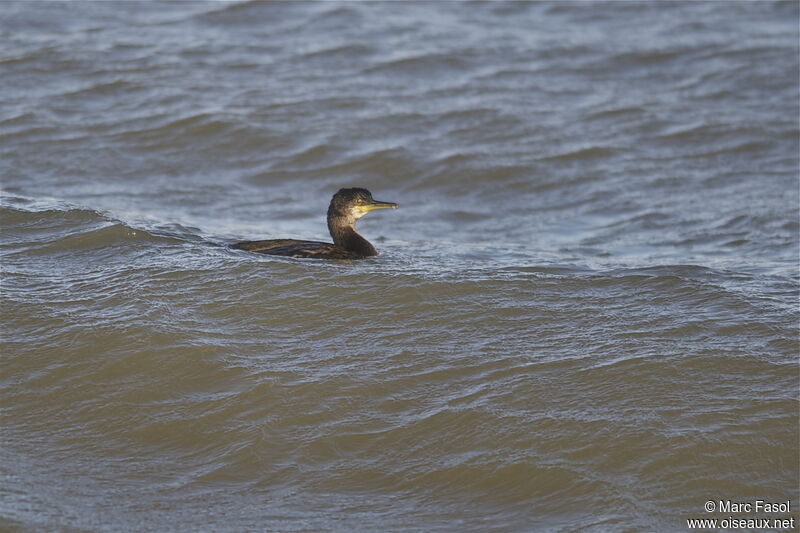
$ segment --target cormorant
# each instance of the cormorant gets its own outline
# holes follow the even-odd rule
[[[369,212],[377,209],[398,208],[396,203],[375,201],[368,190],[361,188],[343,188],[333,195],[327,214],[327,224],[334,243],[286,239],[253,241],[240,242],[232,245],[233,248],[260,253],[301,258],[340,259],[358,259],[376,256],[378,253],[371,243],[358,234],[355,230],[356,221]]]

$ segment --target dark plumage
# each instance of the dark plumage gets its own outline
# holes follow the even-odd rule
[[[361,188],[341,189],[334,195],[328,208],[327,219],[328,227],[334,243],[286,239],[238,242],[232,245],[233,248],[260,253],[301,258],[342,259],[359,259],[378,255],[376,249],[365,239],[355,231],[356,221],[370,211],[378,209],[397,208],[397,203],[375,201],[368,190]]]

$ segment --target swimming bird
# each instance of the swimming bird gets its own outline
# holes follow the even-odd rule
[[[233,248],[260,253],[301,258],[340,259],[358,259],[376,256],[378,252],[373,245],[355,231],[356,221],[370,211],[389,208],[397,208],[397,203],[376,201],[368,190],[361,188],[343,188],[333,195],[327,214],[327,224],[334,243],[286,239],[251,241],[240,242],[232,245]]]

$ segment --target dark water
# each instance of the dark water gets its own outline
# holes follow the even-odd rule
[[[5,531],[687,531],[690,518],[793,518],[800,522],[798,322],[800,232],[800,35],[798,2],[512,3],[4,2],[0,14],[0,133],[2,292],[2,422],[0,528]],[[321,262],[254,255],[217,246],[234,240],[289,237],[327,240],[324,214],[333,191],[359,185],[401,208],[367,215],[358,228],[382,253],[361,262]],[[708,502],[791,502],[787,512],[705,512]]]

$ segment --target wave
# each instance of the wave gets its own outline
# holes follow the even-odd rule
[[[558,161],[581,160],[608,157],[616,154],[617,150],[611,147],[597,146],[586,146],[588,147],[573,149],[554,154],[542,156],[539,160],[546,161]]]
[[[435,77],[448,76],[456,72],[466,71],[470,63],[461,55],[442,53],[428,53],[381,61],[376,65],[365,68],[361,74],[386,74],[406,76],[417,76],[424,75],[428,80],[431,76]]]
[[[263,2],[259,0],[245,0],[222,4],[216,3],[203,5],[203,11],[194,15],[195,19],[206,24],[221,25],[247,26],[252,25],[261,26],[266,22],[273,21],[282,14],[292,10],[291,3],[275,2]]]
[[[4,228],[2,247],[5,251],[14,251],[40,255],[113,247],[122,247],[132,244],[168,244],[204,240],[200,230],[176,224],[152,224],[147,229],[123,221],[109,214],[88,208],[78,207],[62,201],[26,198],[17,196],[3,196],[0,206],[0,215]]]

